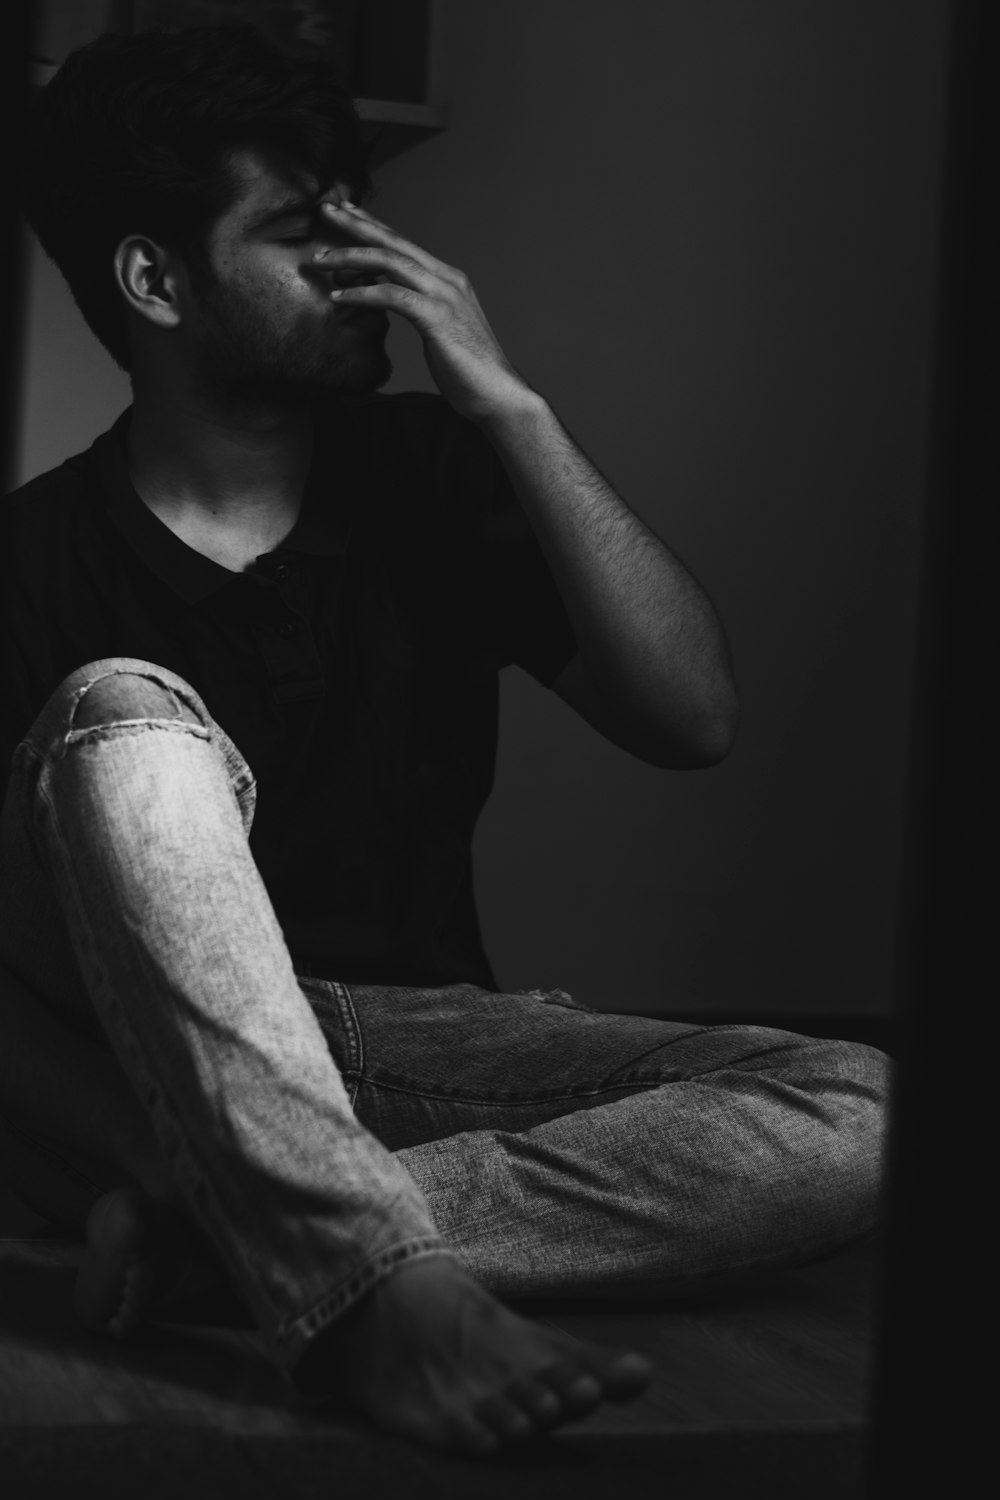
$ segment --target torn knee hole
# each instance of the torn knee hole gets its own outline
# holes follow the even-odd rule
[[[78,701],[73,717],[73,729],[82,729],[137,719],[177,719],[201,727],[202,720],[180,700],[172,689],[149,678],[135,674],[116,674],[98,680],[89,686]]]

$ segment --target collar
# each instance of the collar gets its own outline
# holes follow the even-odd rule
[[[128,465],[126,443],[131,411],[130,405],[82,458],[96,479],[102,506],[123,537],[148,568],[188,604],[197,604],[246,574],[235,574],[185,544],[145,505],[132,483]],[[350,538],[351,520],[346,493],[331,501],[331,476],[338,473],[342,481],[347,478],[348,465],[335,462],[331,444],[337,432],[343,430],[339,421],[328,421],[325,412],[317,417],[315,446],[298,521],[280,545],[280,550],[329,557],[345,555]]]

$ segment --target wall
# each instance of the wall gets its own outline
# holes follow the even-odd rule
[[[656,772],[607,744],[518,671],[506,675],[498,788],[477,835],[477,876],[486,939],[505,987],[563,986],[595,1006],[689,1011],[885,1012],[891,1006],[921,510],[944,71],[945,0],[708,0],[464,0],[452,7],[452,119],[448,130],[381,168],[375,211],[413,240],[469,273],[503,347],[631,504],[681,555],[717,601],[733,643],[745,710],[740,742],[724,765],[699,773]],[[22,474],[26,478],[83,446],[129,401],[127,384],[88,335],[52,270],[36,255],[28,317]],[[413,330],[400,324],[393,333],[394,388],[433,388]]]

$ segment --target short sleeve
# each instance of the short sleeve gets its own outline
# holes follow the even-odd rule
[[[442,506],[456,550],[456,565],[469,569],[463,593],[473,606],[485,649],[492,655],[498,668],[516,664],[547,687],[578,651],[573,628],[542,549],[497,453],[477,426],[458,416],[443,399],[429,396],[424,400],[434,403],[433,420],[435,431],[429,470],[430,488]]]

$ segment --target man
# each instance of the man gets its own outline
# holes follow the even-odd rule
[[[643,1389],[651,1372],[641,1357],[573,1344],[519,1315],[499,1298],[699,1284],[828,1253],[874,1223],[885,1112],[885,1059],[872,1049],[752,1027],[718,1028],[589,1012],[560,992],[499,993],[479,936],[470,876],[471,834],[494,775],[498,670],[517,662],[621,748],[665,769],[710,766],[730,749],[737,702],[725,633],[704,590],[603,479],[498,346],[466,277],[371,216],[355,120],[320,63],[284,57],[248,28],[101,38],[72,56],[44,92],[35,120],[25,188],[28,216],[98,337],[132,377],[133,403],[107,435],[5,501],[5,764],[11,767],[0,850],[5,1067],[0,1079],[6,1169],[29,1204],[87,1237],[74,1304],[85,1325],[127,1336],[145,1316],[180,1315],[198,1291],[236,1300],[297,1392],[322,1402],[338,1390],[383,1427],[444,1448],[485,1455]],[[389,311],[417,327],[439,395],[377,395],[391,373],[384,346]]]

